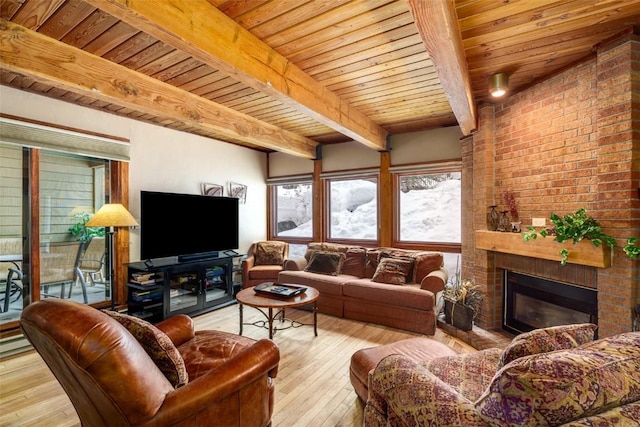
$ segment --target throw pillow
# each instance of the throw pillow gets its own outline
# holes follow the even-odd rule
[[[341,270],[345,257],[344,253],[319,251],[314,251],[309,262],[305,268],[305,271],[322,274],[335,276],[339,274]]]
[[[406,283],[406,278],[412,266],[412,261],[394,257],[382,257],[380,260],[372,279],[373,282],[393,284],[398,285],[402,285]]]
[[[508,426],[558,426],[584,417],[588,417],[640,399],[640,347],[640,333],[631,332],[590,342],[579,347],[522,357],[513,361],[497,372],[486,392],[475,402],[474,406],[482,418],[491,425]]]
[[[405,276],[405,283],[414,282],[414,272],[415,260],[412,255],[412,251],[397,250],[387,249],[383,249],[379,254],[378,265],[383,258],[393,258],[403,260],[410,262],[409,270]]]
[[[284,262],[283,252],[285,243],[276,241],[265,241],[256,243],[255,258],[255,265],[282,265]]]
[[[500,358],[498,369],[512,361],[521,357],[533,354],[545,353],[552,351],[574,348],[591,341],[593,341],[596,328],[595,324],[585,323],[587,324],[577,324],[557,326],[534,330],[529,332],[518,335],[511,342],[504,350]]]
[[[172,385],[176,388],[180,387],[188,383],[188,373],[183,358],[168,336],[150,323],[134,316],[127,315],[113,311],[102,310],[107,314],[116,320],[121,324],[134,336],[157,366],[162,372]]]

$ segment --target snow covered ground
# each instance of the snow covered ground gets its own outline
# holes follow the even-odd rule
[[[400,194],[402,210],[400,221],[400,239],[411,241],[460,242],[461,230],[461,181],[457,179],[450,179],[434,184],[433,188],[408,191]],[[377,209],[376,184],[369,181],[359,180],[332,181],[331,202],[331,238],[377,239]],[[291,221],[298,226],[278,234],[281,236],[299,236],[308,237],[312,235],[312,222],[311,186],[307,185],[288,190],[279,187],[278,200],[278,222]],[[459,254],[445,254],[445,264],[451,277],[456,271]]]

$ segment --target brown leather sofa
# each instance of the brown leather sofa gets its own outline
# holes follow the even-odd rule
[[[176,388],[142,344],[122,323],[106,313],[91,307],[67,300],[47,299],[32,304],[24,309],[21,319],[21,327],[26,337],[40,354],[69,396],[84,426],[192,426],[213,425],[236,426],[270,426],[274,404],[274,379],[277,373],[280,355],[275,343],[266,339],[258,341],[221,331],[194,331],[192,319],[184,315],[177,315],[158,324],[159,336],[168,337],[169,354],[177,348],[178,357],[171,360],[186,369],[185,384]],[[134,323],[138,328],[141,324],[137,319]]]

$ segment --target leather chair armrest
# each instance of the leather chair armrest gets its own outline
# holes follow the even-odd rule
[[[448,272],[443,266],[438,269],[433,271],[423,278],[420,288],[422,289],[430,291],[435,295],[439,292],[443,291],[444,287],[448,280]]]
[[[382,360],[369,376],[369,397],[365,408],[364,423],[372,420],[372,425],[376,425],[375,421],[390,421],[399,422],[403,425],[456,426],[463,427],[488,425],[474,409],[473,403],[467,399],[422,366],[402,355],[391,355]]]
[[[201,411],[213,402],[219,401],[236,392],[266,374],[271,378],[276,378],[280,357],[279,348],[272,340],[262,339],[238,354],[233,358],[204,375],[169,393],[150,425],[173,425]]]
[[[193,320],[189,316],[182,314],[178,314],[167,319],[157,324],[156,327],[168,335],[175,346],[178,346],[195,337],[195,332]]]
[[[298,258],[296,259],[289,259],[285,261],[284,270],[293,271],[303,271],[307,264],[307,262],[306,258]]]

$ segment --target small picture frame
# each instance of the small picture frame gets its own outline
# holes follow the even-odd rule
[[[239,183],[229,182],[229,196],[231,197],[238,198],[240,204],[246,203],[247,186]]]
[[[202,183],[201,186],[202,195],[216,197],[221,197],[223,196],[224,188],[222,185],[206,183]]]

